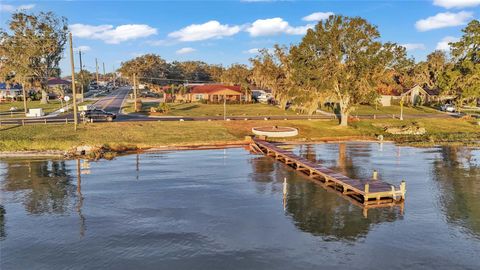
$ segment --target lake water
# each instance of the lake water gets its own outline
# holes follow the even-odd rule
[[[0,269],[304,269],[480,269],[480,150],[456,147],[415,148],[373,143],[342,143],[294,146],[293,151],[352,177],[369,177],[376,168],[381,178],[398,185],[404,178],[407,183],[407,196],[403,211],[401,207],[370,209],[366,218],[361,209],[289,168],[266,157],[251,154],[243,148],[152,153],[119,157],[111,161],[87,162],[83,161],[0,159],[1,204],[0,202]],[[283,201],[282,184],[285,177],[288,181],[288,195]]]

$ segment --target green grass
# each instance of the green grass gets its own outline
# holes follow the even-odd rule
[[[375,106],[365,105],[359,105],[352,113],[352,115],[390,115],[394,114],[399,115],[401,110],[400,106],[397,105],[387,106],[386,107],[378,106],[376,110]],[[404,106],[403,111],[404,114],[412,114],[416,115],[429,114],[433,114],[442,113],[437,110],[429,107],[424,106],[414,107],[410,107]],[[331,108],[324,108],[323,110],[330,112],[333,112]]]
[[[159,102],[154,102],[144,101],[143,103],[142,101],[142,106],[139,111],[139,112],[136,113],[141,113],[145,114],[149,112],[150,112],[150,108],[153,107],[158,108],[159,104]],[[133,113],[134,111],[134,103],[132,102],[126,102],[124,105],[124,112],[127,113]]]
[[[226,116],[264,116],[287,115],[292,115],[296,113],[289,110],[283,110],[275,106],[268,105],[264,104],[226,104]],[[190,103],[186,103],[184,104],[169,104],[171,108],[167,115],[176,116],[223,116],[224,112],[224,108],[223,104],[212,104]]]
[[[133,146],[139,148],[170,146],[217,144],[235,143],[242,142],[245,136],[251,134],[251,128],[257,126],[270,126],[274,125],[295,127],[299,129],[299,136],[292,138],[279,139],[285,141],[309,141],[363,139],[372,139],[379,134],[383,134],[385,138],[399,142],[426,145],[441,143],[471,145],[480,142],[480,128],[475,121],[470,121],[458,119],[416,119],[417,124],[427,129],[427,134],[422,136],[399,136],[384,134],[384,126],[398,126],[408,124],[413,121],[403,121],[391,119],[383,120],[364,120],[351,123],[351,127],[345,128],[339,127],[336,121],[332,120],[250,121],[154,122],[131,122],[97,123],[80,125],[78,131],[74,133],[72,124],[45,125],[7,126],[0,127],[0,151],[51,150],[68,150],[81,145],[93,145],[97,146],[108,145],[112,147],[127,146]]]
[[[30,108],[42,108],[45,113],[47,113],[52,112],[61,108],[61,102],[58,100],[50,100],[49,103],[45,104],[41,104],[40,101],[28,101],[27,103],[27,107]],[[9,112],[10,107],[16,107],[18,108],[17,112],[23,112],[24,104],[23,106],[23,101],[14,101],[12,102],[4,102],[0,103],[0,112]]]

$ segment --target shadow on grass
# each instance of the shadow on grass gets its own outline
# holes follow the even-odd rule
[[[14,126],[6,127],[2,127],[1,126],[0,131],[4,131],[16,128],[21,127],[21,125],[12,125]]]
[[[201,107],[198,105],[190,105],[185,107],[179,108],[174,108],[175,110],[182,111],[192,110],[193,109]]]

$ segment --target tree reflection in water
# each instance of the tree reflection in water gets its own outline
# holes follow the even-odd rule
[[[384,222],[392,222],[402,217],[400,208],[369,209],[368,218],[364,217],[362,209],[356,206],[334,193],[326,191],[323,187],[309,180],[292,169],[268,157],[252,158],[251,164],[253,169],[252,179],[258,183],[257,191],[264,193],[267,186],[271,185],[277,187],[277,192],[282,193],[282,184],[285,176],[288,180],[288,192],[284,202],[286,213],[291,216],[296,226],[303,231],[330,239],[336,239],[352,241],[367,235],[372,225]],[[339,146],[339,153],[338,166],[343,174],[346,170],[350,176],[357,171],[348,155],[345,146]],[[315,146],[306,145],[300,148],[300,155],[313,161],[316,156]]]
[[[441,154],[439,158],[434,161],[432,170],[434,177],[438,184],[440,189],[440,203],[446,216],[448,222],[465,228],[476,236],[480,238],[480,198],[480,151],[465,147],[447,146],[441,148]],[[474,155],[473,151],[478,153]]]
[[[47,213],[62,214],[68,212],[71,205],[71,198],[75,196],[75,186],[71,184],[72,177],[70,176],[70,172],[66,167],[65,161],[59,161],[55,160],[49,161],[29,161],[5,160],[6,169],[2,190],[17,192],[21,191],[22,202],[27,212],[33,214],[40,214]]]

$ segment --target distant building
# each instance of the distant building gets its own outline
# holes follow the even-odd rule
[[[11,99],[15,99],[22,96],[22,85],[18,84],[19,83],[11,84],[10,84],[2,82],[1,84],[0,82],[0,100]]]
[[[189,97],[189,101],[194,102],[198,102],[203,100],[208,102],[215,103],[219,103],[224,101],[224,98],[228,102],[239,102],[246,99],[242,93],[240,86],[232,86],[216,84],[209,84],[207,85],[202,85],[194,86],[191,90],[188,96]]]
[[[404,103],[410,105],[421,105],[438,102],[442,102],[453,99],[453,96],[440,96],[438,90],[434,89],[425,89],[419,86],[420,85],[416,85],[409,89],[405,89],[400,92],[396,92],[390,95],[380,95],[379,101],[382,106],[390,106],[394,103],[399,103],[403,99]]]

